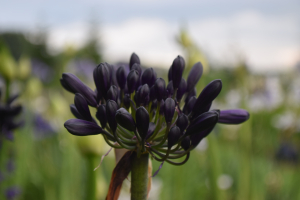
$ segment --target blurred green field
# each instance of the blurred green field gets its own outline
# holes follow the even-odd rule
[[[196,47],[186,33],[182,32],[179,36],[177,41],[185,53],[184,57],[187,62],[187,67],[191,67],[192,63],[200,60],[205,67],[205,71],[197,86],[197,95],[207,83],[215,79],[221,79],[223,83],[223,88],[215,103],[216,107],[223,109],[242,108],[247,109],[250,113],[250,119],[242,125],[234,126],[218,125],[215,129],[197,149],[191,153],[190,159],[184,166],[175,166],[165,163],[159,173],[153,180],[152,192],[149,199],[179,200],[186,199],[237,200],[295,200],[300,199],[299,139],[300,125],[300,85],[299,80],[300,70],[295,68],[293,72],[260,74],[253,73],[242,59],[238,66],[227,68],[223,66],[210,66],[200,48]],[[20,119],[24,119],[26,125],[14,132],[14,141],[3,140],[0,152],[0,199],[8,199],[6,193],[7,189],[13,186],[20,190],[15,199],[24,200],[33,199],[44,200],[76,200],[88,198],[86,192],[89,185],[89,177],[91,173],[96,174],[97,182],[97,199],[105,199],[112,171],[115,165],[114,152],[110,153],[96,171],[92,171],[99,163],[102,156],[109,150],[109,146],[102,140],[102,136],[77,137],[68,133],[62,125],[68,119],[73,118],[69,109],[69,104],[73,103],[73,95],[63,90],[59,82],[62,72],[72,72],[83,80],[86,84],[94,88],[92,73],[94,67],[103,60],[96,47],[96,42],[93,38],[81,49],[77,50],[67,46],[65,51],[55,56],[48,53],[43,34],[39,35],[40,41],[36,43],[29,42],[23,34],[17,33],[1,33],[0,38],[0,59],[1,89],[5,90],[4,86],[9,79],[11,94],[21,93],[17,103],[22,104],[24,108]],[[125,180],[123,190],[120,199],[129,199],[129,180]],[[167,70],[159,69],[158,77],[167,77]],[[8,171],[8,163],[12,159],[14,167],[12,171]],[[159,167],[160,163],[153,160],[153,172]]]

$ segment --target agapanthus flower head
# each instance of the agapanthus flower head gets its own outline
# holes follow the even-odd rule
[[[71,119],[66,122],[65,126],[70,133],[75,135],[82,136],[98,134],[102,134],[108,145],[117,148],[125,148],[131,151],[135,151],[138,155],[149,153],[155,159],[162,162],[167,162],[176,165],[184,164],[188,160],[190,152],[199,144],[201,140],[205,137],[213,130],[217,123],[234,124],[238,124],[246,121],[249,117],[249,113],[244,110],[210,110],[212,103],[219,94],[222,88],[222,80],[214,80],[205,87],[197,98],[195,86],[201,77],[203,70],[202,64],[199,62],[194,65],[186,81],[182,76],[185,65],[183,57],[179,56],[174,60],[168,73],[168,79],[167,88],[165,80],[157,75],[153,68],[142,70],[139,57],[133,52],[128,65],[130,69],[129,73],[125,71],[125,67],[121,66],[117,69],[112,69],[112,66],[107,63],[102,63],[97,66],[94,71],[94,81],[97,89],[96,92],[89,88],[73,75],[66,73],[62,76],[61,83],[65,89],[75,94],[75,104],[70,106],[72,112],[77,119]],[[96,117],[100,122],[100,126],[92,117],[89,110],[88,105],[97,108]],[[184,161],[177,163],[170,160],[185,157]],[[113,82],[111,77],[117,77],[117,83]]]

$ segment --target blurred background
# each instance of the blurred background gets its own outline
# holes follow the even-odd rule
[[[296,0],[247,0],[242,2],[237,0],[171,1],[119,1],[71,0],[59,1],[18,0],[8,1],[0,0],[0,85],[2,93],[1,101],[3,105],[8,90],[10,95],[21,94],[14,104],[23,106],[22,114],[17,118],[24,121],[24,125],[14,131],[14,139],[2,140],[0,154],[0,199],[40,199],[50,200],[57,199],[66,200],[87,199],[86,189],[88,182],[89,171],[99,165],[101,157],[110,149],[100,136],[76,137],[70,134],[64,129],[63,124],[67,119],[73,118],[68,105],[73,103],[73,95],[63,90],[59,82],[62,72],[72,72],[93,89],[95,88],[92,76],[93,69],[101,62],[115,63],[122,62],[128,63],[132,52],[138,53],[142,66],[155,68],[159,77],[166,78],[168,69],[177,55],[182,55],[186,61],[185,78],[194,63],[201,61],[204,67],[204,73],[197,86],[197,94],[213,79],[222,79],[223,89],[213,106],[223,109],[243,108],[250,112],[250,119],[242,125],[235,126],[217,125],[216,129],[192,152],[190,160],[184,166],[174,166],[165,164],[153,181],[150,199],[178,200],[185,199],[239,200],[290,199],[300,199],[300,171],[299,167],[300,137],[300,2]],[[105,199],[112,171],[115,165],[114,153],[111,152],[96,171],[97,191],[97,199]],[[125,179],[120,199],[129,199],[130,181]],[[157,169],[161,164],[153,160],[153,170]],[[94,161],[90,163],[90,155]]]

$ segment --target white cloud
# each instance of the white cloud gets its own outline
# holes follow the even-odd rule
[[[266,16],[255,12],[245,12],[226,18],[216,18],[205,20],[201,20],[190,23],[190,30],[193,36],[198,43],[207,48],[210,56],[220,62],[224,61],[224,54],[228,56],[231,52],[237,54],[237,49],[245,55],[248,62],[251,67],[257,70],[287,67],[288,68],[294,66],[296,62],[300,59],[300,43],[299,39],[300,27],[296,24],[300,23],[293,16],[275,17]],[[232,49],[228,48],[232,45]],[[235,57],[231,55],[230,57]]]
[[[132,19],[119,24],[115,24],[104,27],[102,32],[103,34],[104,50],[105,56],[109,59],[120,58],[124,60],[129,60],[129,57],[132,52],[136,52],[140,57],[142,62],[146,63],[150,65],[161,66],[168,66],[177,55],[182,53],[179,48],[174,41],[175,35],[178,29],[175,24],[171,24],[159,19]]]
[[[250,67],[256,70],[264,70],[288,68],[294,66],[296,62],[300,60],[300,46],[299,35],[300,31],[299,22],[296,17],[290,16],[278,16],[274,17],[255,12],[252,11],[235,14],[229,17],[217,18],[207,18],[195,20],[188,23],[188,29],[196,43],[208,54],[210,59],[216,63],[225,63],[232,64],[237,61],[237,56],[245,55]],[[175,22],[169,22],[163,19],[143,18],[132,18],[116,23],[102,24],[99,35],[103,44],[103,52],[106,59],[111,62],[122,60],[128,60],[131,53],[136,52],[141,58],[142,62],[156,66],[169,67],[176,55],[183,53],[175,41],[175,37],[179,32],[179,24]],[[87,26],[82,23],[75,23],[70,25],[55,28],[50,31],[49,43],[53,49],[61,49],[63,44],[72,42],[77,46],[82,45],[86,39]]]
[[[50,52],[55,53],[62,51],[67,45],[70,45],[75,48],[79,48],[83,45],[84,45],[88,38],[87,39],[88,33],[87,35],[88,27],[85,23],[81,22],[76,22],[78,23],[75,23],[63,26],[55,27],[50,30],[49,30],[47,43],[49,47]]]

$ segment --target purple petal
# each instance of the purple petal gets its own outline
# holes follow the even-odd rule
[[[117,122],[115,118],[116,113],[118,109],[118,106],[116,102],[112,100],[108,100],[108,101],[106,105],[106,118],[109,125],[113,132],[116,130],[117,126]]]
[[[164,161],[163,161],[156,172],[154,173],[152,177],[155,177],[158,173],[162,167],[164,163]]]
[[[205,130],[199,132],[199,133],[191,135],[190,137],[191,141],[191,146],[192,144],[195,148],[201,141],[201,140],[211,133],[215,126],[215,125]]]
[[[146,109],[142,106],[136,110],[136,126],[138,130],[139,134],[142,138],[145,138],[147,134],[149,127],[149,115]]]
[[[71,134],[79,136],[83,136],[100,134],[102,132],[102,128],[95,123],[79,119],[68,119],[70,120],[66,121],[64,125],[65,127]]]
[[[208,111],[210,112],[206,112],[199,116],[193,121],[192,122],[187,129],[186,134],[189,135],[196,134],[213,126],[218,122],[218,113],[215,111]]]
[[[125,68],[124,66],[120,66],[117,70],[116,72],[116,76],[118,83],[119,87],[122,89],[124,89],[126,82],[126,77],[127,77],[126,73]]]
[[[94,70],[93,75],[95,84],[98,91],[106,98],[106,94],[108,90],[111,85],[111,81],[112,73],[111,66],[107,63],[100,63]]]
[[[193,109],[193,112],[196,116],[200,114],[199,111],[200,113],[201,109],[211,103],[219,94],[222,88],[222,84],[221,80],[217,79],[209,83],[203,90],[198,97]]]
[[[119,124],[126,129],[130,131],[135,131],[136,129],[136,127],[135,122],[131,114],[124,108],[121,108],[117,110],[115,117],[118,124]]]
[[[194,88],[201,77],[203,72],[203,67],[201,63],[199,62],[195,64],[194,65],[191,70],[188,76],[187,81],[187,91],[189,91],[193,89]]]
[[[88,121],[92,121],[92,117],[89,109],[88,104],[86,100],[80,93],[76,93],[74,99],[75,106],[77,110],[83,118],[84,119]]]
[[[140,64],[140,60],[137,54],[136,53],[132,53],[131,58],[130,56],[129,66],[131,71],[131,69],[132,65],[136,63],[139,64]]]
[[[164,103],[164,114],[166,122],[169,123],[171,122],[175,111],[175,101],[171,98],[167,98]]]
[[[146,140],[153,134],[156,127],[156,125],[152,122],[149,123],[149,128],[147,133]]]
[[[173,85],[174,89],[177,89],[179,85],[182,78],[182,75],[185,67],[185,63],[184,59],[180,56],[177,56],[174,60],[172,64],[172,77]]]
[[[239,124],[244,122],[248,120],[250,116],[248,112],[246,110],[240,109],[233,109],[231,110],[222,110],[221,109],[219,118],[218,123],[231,124]]]
[[[83,119],[83,117],[78,111],[75,105],[73,104],[71,104],[70,107],[70,109],[72,113],[75,117],[79,119]]]
[[[182,98],[184,94],[187,90],[187,85],[186,81],[182,78],[178,88],[176,97],[179,102]]]
[[[6,194],[6,198],[7,200],[11,200],[13,199],[22,192],[21,191],[19,188],[15,187],[11,187],[7,189],[6,188],[5,196]]]
[[[63,73],[62,77],[64,84],[66,84],[70,90],[74,93],[79,93],[83,95],[87,101],[90,106],[96,107],[97,105],[96,99],[96,95],[94,91],[84,84],[79,78],[74,75],[70,73]]]

